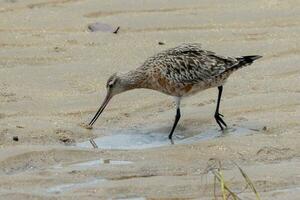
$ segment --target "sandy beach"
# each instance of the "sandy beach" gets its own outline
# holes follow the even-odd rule
[[[132,0],[125,1],[119,0],[102,1],[96,0],[0,0],[0,200],[35,200],[144,199],[199,199],[210,200],[214,198],[214,178],[206,169],[211,158],[221,160],[225,179],[234,191],[242,191],[245,185],[243,178],[234,163],[240,166],[250,177],[263,200],[298,200],[300,195],[300,55],[300,2],[296,0],[214,1],[205,0],[171,1],[149,0],[140,1]],[[213,118],[217,95],[217,88],[210,89],[183,100],[181,108],[182,116],[175,134],[174,144],[170,144],[167,137],[174,119],[175,113],[173,98],[158,92],[144,89],[134,90],[114,97],[91,131],[79,126],[91,119],[104,99],[106,92],[105,83],[111,74],[130,70],[140,66],[147,57],[171,47],[190,42],[201,43],[204,48],[226,56],[263,55],[262,59],[232,74],[225,85],[221,105],[221,111],[229,127],[223,134]],[[117,34],[105,31],[90,32],[88,26],[96,22],[107,24],[113,29],[120,27]],[[255,195],[248,189],[239,194],[242,199],[255,199]],[[92,137],[100,148],[94,149],[89,142]]]

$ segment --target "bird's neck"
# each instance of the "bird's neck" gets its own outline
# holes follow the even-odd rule
[[[145,88],[147,79],[147,76],[145,72],[141,70],[132,70],[134,71],[130,71],[120,76],[122,84],[124,87],[124,89],[128,90],[140,88]]]

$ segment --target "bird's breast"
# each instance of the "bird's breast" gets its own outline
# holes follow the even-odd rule
[[[147,88],[151,89],[173,96],[184,96],[190,92],[193,88],[193,84],[188,84],[178,83],[163,76],[155,75],[154,75],[148,83],[147,85],[150,86]]]

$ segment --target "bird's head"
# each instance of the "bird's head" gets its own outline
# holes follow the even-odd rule
[[[128,90],[126,79],[121,75],[119,75],[116,73],[112,74],[107,81],[106,85],[107,93],[105,98],[102,104],[97,112],[91,121],[88,125],[88,128],[92,128],[92,126],[96,121],[100,115],[104,110],[107,105],[111,99],[112,97],[125,91]]]
[[[107,95],[111,96],[111,97],[120,93],[124,92],[126,89],[125,85],[123,84],[122,77],[116,73],[112,74],[114,75],[111,75],[107,81],[106,86],[107,91]]]

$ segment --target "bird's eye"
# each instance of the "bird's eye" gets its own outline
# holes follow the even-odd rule
[[[112,88],[114,84],[115,83],[111,81],[108,83],[108,87],[111,88]]]

